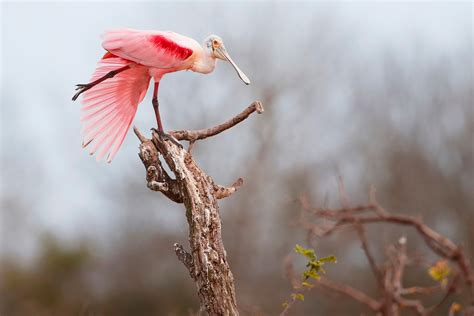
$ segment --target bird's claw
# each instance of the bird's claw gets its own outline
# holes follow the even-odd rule
[[[84,92],[88,90],[92,87],[90,84],[77,84],[75,90],[77,91],[75,95],[72,98],[73,102],[74,101]]]
[[[78,90],[83,89],[89,86],[89,84],[77,84],[76,87],[75,91],[76,90]]]
[[[152,131],[156,132],[158,136],[159,136],[161,140],[169,140],[176,145],[182,149],[183,149],[183,145],[180,143],[179,142],[176,138],[171,135],[164,132],[165,131],[160,131],[155,128],[151,128]]]

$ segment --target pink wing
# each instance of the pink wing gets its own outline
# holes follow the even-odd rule
[[[89,151],[91,155],[97,152],[97,160],[101,160],[109,152],[107,160],[110,163],[118,151],[124,139],[137,110],[138,105],[143,99],[146,93],[150,79],[150,76],[147,68],[115,56],[110,54],[106,54],[103,59],[98,62],[98,66],[91,80],[91,82],[105,75],[110,71],[120,68],[130,64],[131,68],[124,71],[85,92],[82,101],[83,106],[81,109],[81,122],[83,125],[82,133],[84,137],[84,147],[92,143]]]
[[[108,51],[115,55],[134,62],[151,67],[165,69],[178,67],[193,54],[193,47],[199,44],[192,39],[173,32],[149,31],[144,31],[129,29],[119,29],[106,32],[103,36],[103,41],[102,46]]]

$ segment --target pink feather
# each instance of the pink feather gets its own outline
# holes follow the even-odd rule
[[[189,38],[173,32],[153,31],[144,31],[128,29],[119,29],[106,32],[103,36],[103,41],[102,46],[108,51],[115,55],[134,62],[151,67],[162,69],[169,69],[182,65],[183,61],[189,59],[194,53],[194,47],[199,46],[197,42]]]
[[[148,69],[142,65],[131,64],[131,62],[121,58],[107,58],[99,61],[96,71],[92,77],[92,81],[103,76],[109,72],[125,65],[131,65],[130,69],[121,73],[99,85],[85,92],[82,102],[83,106],[81,110],[81,122],[83,126],[82,132],[84,136],[84,142],[87,146],[89,143],[94,142],[89,152],[92,154],[98,152],[97,159],[100,160],[109,152],[109,162],[111,161],[120,147],[135,115],[139,103],[143,100],[150,81],[150,75]]]

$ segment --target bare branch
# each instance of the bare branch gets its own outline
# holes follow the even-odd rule
[[[348,208],[349,206],[349,200],[345,189],[345,185],[343,181],[343,179],[341,175],[338,175],[338,185],[339,191],[340,203],[343,208]]]
[[[377,311],[381,308],[381,304],[374,299],[369,296],[361,291],[354,288],[345,284],[339,283],[328,279],[323,276],[316,284],[317,286],[321,286],[349,297],[369,307],[372,311]]]
[[[381,289],[383,286],[383,281],[381,273],[370,250],[367,237],[365,228],[356,219],[355,224],[354,223],[360,242],[361,240],[362,248],[369,262],[371,268],[373,272],[379,286]],[[341,206],[347,209],[349,208],[349,199],[345,187],[342,176],[340,174],[338,177],[338,184],[340,200]],[[352,215],[353,210],[349,209],[348,214]],[[374,202],[376,202],[375,197],[374,198]]]
[[[351,213],[346,209],[341,209],[342,216],[337,215],[337,210],[330,211],[324,210],[316,211],[315,213],[326,218],[336,220],[333,228],[325,232],[326,235],[330,234],[337,229],[345,225],[353,225],[357,223],[363,224],[378,223],[390,223],[411,226],[415,228],[421,235],[429,247],[437,254],[444,258],[449,259],[456,263],[464,275],[466,283],[469,286],[471,298],[471,304],[474,304],[474,278],[469,261],[460,247],[459,247],[446,237],[438,233],[423,223],[421,219],[412,216],[399,214],[395,215],[386,213],[378,213],[374,216],[358,216],[358,217],[347,215]],[[361,210],[377,210],[374,205],[370,204],[357,208]]]
[[[238,178],[231,187],[226,187],[214,184],[214,194],[217,199],[222,199],[230,196],[238,190],[243,184],[243,178]]]
[[[374,211],[380,216],[387,215],[388,213],[378,202],[376,196],[376,187],[373,185],[371,185],[369,191],[369,202],[373,207]]]
[[[139,139],[141,143],[143,143],[149,140],[150,139],[148,139],[141,134],[141,133],[136,126],[133,126],[133,130],[136,135]]]
[[[400,292],[401,295],[407,295],[426,294],[431,294],[433,293],[441,290],[441,288],[439,285],[435,285],[437,286],[425,287],[415,286],[407,288],[403,288]]]
[[[329,209],[325,208],[319,209],[320,208],[311,210],[314,215],[319,216],[331,218],[342,218],[352,214],[353,213],[361,213],[374,211],[374,206],[370,204],[369,205],[365,204],[361,205],[351,207],[335,209]]]
[[[369,262],[369,264],[373,272],[379,286],[380,287],[384,286],[383,285],[382,273],[377,265],[373,256],[369,248],[368,241],[366,234],[366,232],[364,226],[359,223],[355,225],[358,236],[361,241],[362,245],[362,248]]]
[[[403,298],[401,294],[403,287],[402,283],[403,281],[403,276],[405,268],[407,262],[406,245],[407,240],[404,236],[399,239],[398,245],[391,247],[388,250],[392,250],[390,257],[391,265],[390,269],[392,270],[391,276],[393,276],[385,288],[389,290],[387,294],[396,302],[403,308],[404,307],[409,308],[419,315],[425,315],[426,312],[424,307],[419,300],[414,300]]]
[[[289,254],[285,257],[284,262],[285,276],[289,279],[292,285],[292,287],[296,289],[300,286],[300,282],[297,277],[295,273],[292,259],[291,254]],[[284,308],[280,314],[280,316],[285,316],[292,307],[296,302],[296,298],[293,296],[291,296],[289,302],[284,303]]]
[[[306,200],[300,199],[303,210],[299,219],[299,223],[309,234],[321,237],[329,235],[341,229],[354,227],[362,244],[363,250],[376,277],[383,296],[380,302],[375,301],[380,305],[379,312],[385,315],[399,315],[401,308],[408,308],[420,315],[434,314],[437,309],[445,302],[450,295],[457,292],[461,278],[468,287],[470,294],[470,305],[465,310],[474,309],[474,278],[470,263],[461,247],[457,245],[445,236],[435,231],[425,224],[421,218],[402,214],[392,214],[379,205],[375,193],[375,187],[371,187],[369,194],[369,203],[351,207],[341,178],[339,176],[339,191],[342,208],[337,209],[319,208],[311,208]],[[426,288],[419,287],[403,288],[403,277],[404,267],[411,262],[419,262],[420,258],[410,258],[406,253],[406,238],[402,237],[397,245],[388,247],[389,263],[382,266],[377,266],[369,246],[365,226],[373,223],[388,223],[398,225],[410,226],[414,228],[433,252],[443,258],[450,260],[456,264],[457,269],[443,298],[438,304],[429,308],[425,308],[420,300],[408,299],[402,296],[413,294],[427,294],[444,289],[439,285]],[[313,219],[305,218],[305,214],[314,215]],[[314,219],[319,220],[315,224]]]
[[[169,133],[173,136],[178,140],[185,140],[189,141],[193,143],[197,140],[201,140],[210,137],[214,136],[236,125],[244,120],[250,116],[254,112],[260,114],[264,111],[263,106],[259,101],[255,101],[250,105],[242,112],[231,119],[223,123],[213,127],[197,130],[186,130],[170,131]]]

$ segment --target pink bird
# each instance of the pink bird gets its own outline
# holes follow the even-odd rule
[[[154,81],[154,89],[152,102],[160,135],[177,142],[174,138],[164,133],[159,111],[158,96],[158,89],[160,81],[164,74],[183,70],[187,70],[207,74],[214,70],[217,58],[228,62],[232,65],[243,82],[248,85],[250,81],[246,75],[242,72],[228,54],[221,38],[215,35],[208,36],[202,46],[193,39],[170,31],[145,31],[129,29],[119,29],[106,32],[103,36],[102,46],[107,52],[99,62],[90,83],[77,85],[77,93],[72,97],[73,102],[83,93],[81,117],[83,139],[83,147],[91,145],[89,151],[91,155],[97,153],[96,160],[100,160],[108,154],[107,161],[111,162],[122,144],[136,112],[138,105],[143,99],[146,94],[151,77]]]

